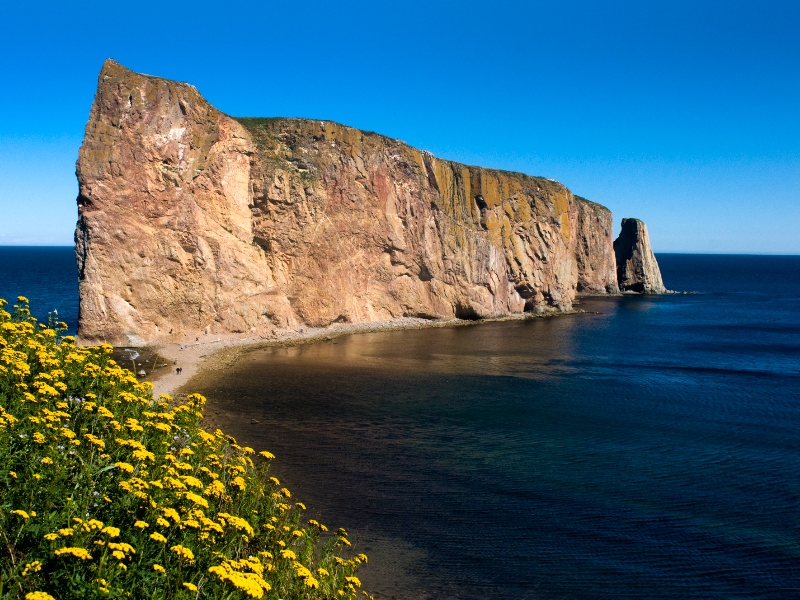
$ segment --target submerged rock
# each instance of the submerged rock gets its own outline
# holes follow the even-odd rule
[[[80,297],[79,335],[84,340],[139,345],[156,340],[181,339],[208,331],[269,336],[280,330],[417,317],[432,319],[496,317],[529,311],[539,313],[570,310],[576,295],[617,292],[610,210],[575,196],[558,181],[444,161],[391,138],[322,120],[231,118],[212,107],[192,85],[137,74],[110,60],[103,66],[77,166],[79,219],[76,232]]]
[[[620,233],[613,245],[616,257],[617,271],[617,281],[620,291],[627,291],[648,294],[662,294],[666,293],[659,267],[651,248],[647,227],[642,221],[632,218],[622,219]]]

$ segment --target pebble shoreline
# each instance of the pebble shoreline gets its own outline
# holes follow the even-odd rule
[[[443,327],[472,326],[492,322],[514,321],[584,313],[580,310],[540,314],[525,313],[491,319],[471,320],[454,319],[440,320],[406,317],[381,322],[336,324],[323,328],[304,328],[297,331],[288,330],[269,337],[240,334],[214,334],[204,335],[197,341],[157,343],[151,347],[169,363],[169,371],[148,379],[154,384],[154,396],[161,394],[174,395],[181,392],[195,374],[208,370],[224,370],[243,354],[260,348],[275,347],[284,347],[323,341],[346,335],[396,330],[404,330]],[[182,372],[177,374],[175,368],[181,366]]]

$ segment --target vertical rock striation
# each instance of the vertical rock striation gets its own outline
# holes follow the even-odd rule
[[[257,333],[308,326],[323,327],[336,322],[368,322],[411,316],[435,319],[496,317],[528,311],[539,313],[569,310],[577,294],[617,293],[611,214],[606,208],[573,195],[557,181],[445,161],[390,138],[325,121],[297,119],[233,119],[209,105],[191,85],[133,73],[110,59],[103,67],[77,165],[80,188],[76,247],[80,276],[79,334],[83,340],[130,344],[145,343],[205,331]]]
[[[638,219],[628,218],[622,220],[620,233],[614,244],[617,268],[617,280],[620,290],[648,294],[663,294],[667,291],[663,284],[660,270],[652,250],[646,225]]]
[[[612,232],[612,217],[610,212],[603,206],[580,197],[575,196],[578,201],[576,207],[577,211],[578,230],[582,233],[576,246],[576,258],[578,269],[578,276],[576,288],[577,294],[592,295],[607,293],[618,293],[619,289],[617,283],[615,255],[613,246],[609,241],[613,239]]]

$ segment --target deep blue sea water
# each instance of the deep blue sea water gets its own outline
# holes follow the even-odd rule
[[[0,246],[0,297],[8,301],[7,310],[12,310],[18,296],[25,296],[30,300],[32,313],[42,322],[47,323],[48,313],[57,310],[59,320],[66,322],[70,328],[69,333],[74,334],[77,326],[78,314],[78,273],[74,247],[16,247]]]
[[[758,599],[800,598],[800,257],[657,255],[667,287],[699,294],[585,299],[580,304],[587,314],[463,327],[355,335],[307,346],[253,351],[224,373],[207,373],[190,384],[206,394],[217,421],[244,443],[276,453],[273,470],[318,519],[333,527],[344,526],[371,560],[361,579],[378,598],[656,598]],[[19,284],[0,253],[0,297],[22,292],[68,313],[76,279],[63,269],[53,269],[50,279],[24,274],[33,290]],[[56,292],[56,272],[65,277],[63,296]]]
[[[273,468],[324,523],[348,528],[372,559],[362,579],[380,597],[573,599],[578,598],[799,598],[800,589],[800,257],[658,255],[665,281],[670,289],[698,291],[691,295],[584,299],[580,307],[592,314],[454,328],[356,335],[310,346],[256,351],[224,375],[195,381],[220,411],[219,420],[240,439],[278,454]]]

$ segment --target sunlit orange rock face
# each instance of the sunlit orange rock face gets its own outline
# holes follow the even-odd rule
[[[103,67],[77,166],[80,189],[76,246],[80,276],[80,337],[84,340],[137,345],[206,332],[268,334],[281,330],[389,320],[407,316],[435,319],[499,317],[529,311],[539,313],[570,310],[577,295],[618,292],[611,215],[607,208],[577,197],[557,181],[445,161],[390,138],[325,121],[297,119],[234,119],[211,107],[193,86],[134,73],[109,59]]]

